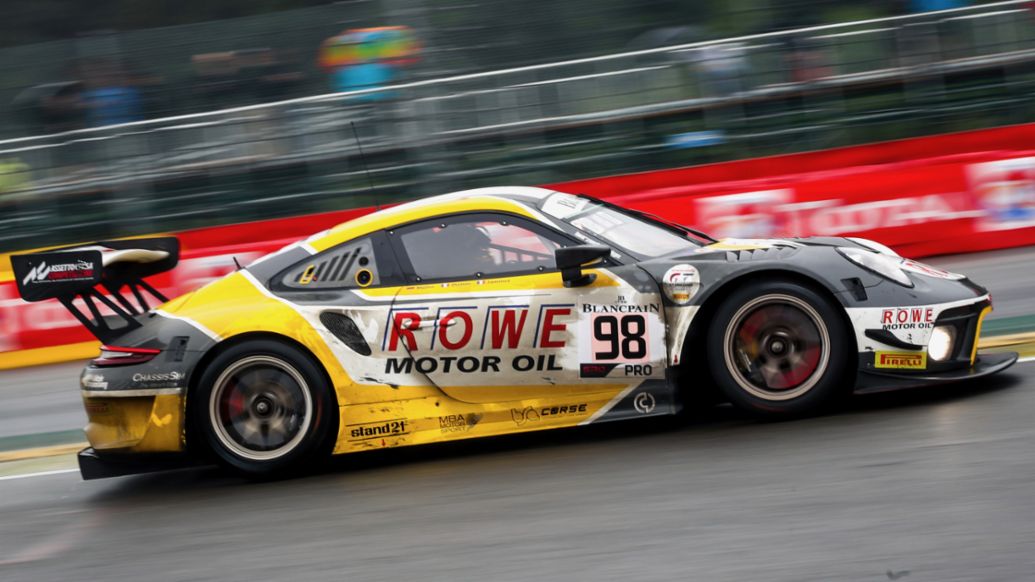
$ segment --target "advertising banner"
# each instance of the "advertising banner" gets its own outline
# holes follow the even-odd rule
[[[563,191],[593,195],[704,230],[716,237],[757,238],[805,236],[857,236],[876,240],[909,257],[968,252],[1035,244],[1035,148],[1035,123],[1008,127],[797,154],[547,185]],[[235,259],[242,265],[294,241],[372,211],[368,208],[179,232],[183,253],[178,267],[155,278],[154,285],[169,297],[190,291],[235,269]],[[0,354],[89,341],[91,337],[57,301],[27,303],[19,299],[6,256],[0,265]]]

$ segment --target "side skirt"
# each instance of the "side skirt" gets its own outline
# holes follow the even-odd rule
[[[441,396],[341,407],[340,429],[334,453],[338,454],[483,437],[487,437],[648,417],[673,415],[679,412],[679,404],[674,390],[667,380],[647,380],[626,388],[604,393],[569,395],[501,403],[475,404],[457,401]]]

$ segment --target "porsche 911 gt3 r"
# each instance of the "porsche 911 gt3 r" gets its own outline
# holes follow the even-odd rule
[[[535,188],[489,188],[434,197],[370,214],[286,247],[196,291],[168,301],[144,279],[176,265],[179,246],[174,238],[111,241],[12,258],[20,292],[27,301],[58,298],[104,343],[101,353],[80,377],[91,447],[80,454],[83,475],[89,477],[129,472],[164,454],[210,455],[227,466],[253,474],[280,472],[327,453],[343,453],[670,414],[712,389],[751,414],[774,417],[813,413],[855,389],[958,380],[994,373],[1014,363],[1016,354],[977,354],[981,321],[992,307],[987,290],[963,277],[911,261],[872,241],[840,238],[716,241],[697,231],[595,199]],[[152,309],[148,294],[163,303]]]

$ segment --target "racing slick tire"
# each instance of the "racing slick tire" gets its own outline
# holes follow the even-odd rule
[[[757,417],[772,419],[795,417],[815,413],[831,406],[852,391],[848,375],[850,357],[854,352],[846,324],[836,308],[822,296],[808,287],[793,282],[775,280],[744,286],[737,289],[718,307],[708,332],[706,348],[711,373],[719,387],[732,404]]]
[[[257,477],[281,475],[302,468],[305,462],[327,454],[332,433],[336,426],[337,409],[331,390],[317,364],[300,349],[285,343],[265,339],[244,342],[233,346],[216,356],[205,369],[198,383],[191,411],[192,427],[201,434],[207,448],[221,464],[233,470]]]

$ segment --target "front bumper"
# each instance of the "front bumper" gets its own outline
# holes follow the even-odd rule
[[[850,314],[854,313],[853,322],[859,348],[858,370],[865,374],[917,376],[949,374],[971,368],[976,362],[978,340],[984,319],[991,311],[991,300],[987,295],[973,300],[911,307],[887,307],[849,310]],[[933,331],[937,328],[947,329],[954,334],[950,350],[943,360],[937,361],[930,357],[928,351]]]
[[[1018,354],[1014,352],[1001,352],[999,353],[983,353],[976,356],[973,365],[967,367],[938,371],[930,371],[907,373],[873,369],[861,369],[856,387],[856,393],[868,393],[901,388],[962,381],[985,377],[1006,369],[1018,361]]]

